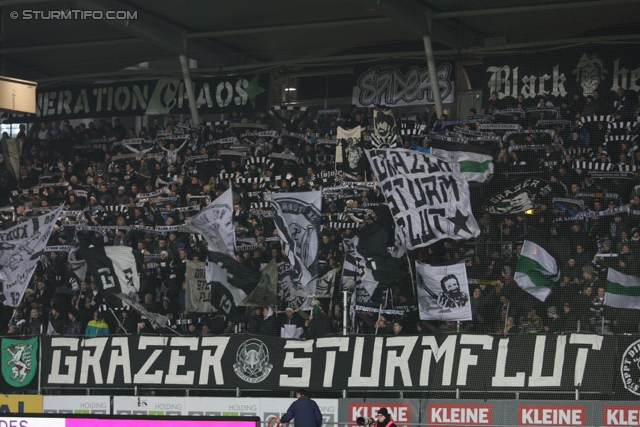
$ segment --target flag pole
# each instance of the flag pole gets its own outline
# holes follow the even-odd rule
[[[347,318],[348,320],[347,313],[348,293],[348,291],[344,289],[343,294],[343,335],[346,336],[347,334]]]
[[[116,320],[118,325],[122,325],[123,326],[119,326],[119,329],[122,329],[125,333],[126,335],[130,335],[126,329],[124,327],[119,320],[111,307],[109,307],[109,310]]]
[[[383,305],[381,302],[379,310],[378,317],[376,324],[375,335],[377,336],[378,329],[379,327],[378,322],[380,321],[381,315]]]
[[[405,253],[407,260],[409,268],[409,272],[411,277],[412,287],[413,294],[415,299],[417,300],[416,287],[416,283],[414,279],[412,265],[411,266],[411,261],[409,255],[407,251],[405,251]]]
[[[505,320],[504,325],[505,329],[507,326],[507,320],[509,316],[510,300],[507,304]]]

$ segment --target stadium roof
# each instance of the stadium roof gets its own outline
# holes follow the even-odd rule
[[[34,80],[45,86],[70,81],[88,81],[151,77],[169,74],[182,74],[176,60],[182,53],[199,64],[195,74],[224,74],[275,71],[305,75],[337,73],[341,68],[364,62],[425,59],[423,36],[429,34],[429,23],[436,59],[453,59],[478,63],[486,55],[537,52],[588,44],[640,43],[640,0],[544,0],[521,2],[506,0],[481,1],[461,0],[283,0],[267,1],[245,0],[127,0],[0,0],[2,15],[2,58],[3,74],[10,77]],[[93,19],[99,15],[83,15],[82,11],[97,11],[106,17],[106,11],[118,11],[117,20]],[[55,16],[65,16],[72,19],[50,19]],[[147,69],[135,65],[149,62]]]

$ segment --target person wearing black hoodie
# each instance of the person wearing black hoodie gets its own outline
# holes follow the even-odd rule
[[[304,339],[307,340],[329,335],[333,333],[331,320],[326,314],[322,312],[321,307],[315,306],[312,310],[312,316],[310,317],[309,326],[307,331],[304,335]]]

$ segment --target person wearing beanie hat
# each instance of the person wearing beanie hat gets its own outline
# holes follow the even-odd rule
[[[391,416],[387,408],[383,407],[378,410],[376,417],[377,421],[372,425],[375,427],[396,427],[396,424],[391,421]]]
[[[557,310],[555,306],[551,306],[547,308],[547,317],[544,321],[543,331],[549,333],[555,333],[559,332],[562,323],[557,313]]]
[[[275,418],[276,423],[286,424],[295,418],[295,423],[296,427],[321,427],[323,422],[323,418],[319,408],[316,402],[308,397],[305,389],[300,388],[295,391],[296,399],[289,407],[285,415],[281,418]]]
[[[68,336],[83,336],[84,334],[82,323],[78,319],[78,310],[72,306],[69,310],[68,315],[69,321],[65,335]]]
[[[284,320],[280,323],[280,338],[292,338],[299,339],[303,333],[305,320],[300,313],[307,314],[303,312],[297,313],[294,309],[290,307],[286,307]]]

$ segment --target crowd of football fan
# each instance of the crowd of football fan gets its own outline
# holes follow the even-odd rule
[[[281,307],[259,307],[232,319],[216,313],[201,315],[185,311],[185,260],[206,260],[207,248],[200,235],[176,232],[154,233],[144,227],[181,225],[232,185],[233,189],[238,262],[259,272],[273,257],[285,263],[273,224],[258,208],[265,192],[298,192],[350,184],[323,197],[324,226],[318,251],[320,275],[344,263],[342,239],[356,235],[371,220],[384,216],[384,198],[376,187],[358,184],[373,179],[365,157],[335,165],[336,129],[363,126],[362,148],[371,147],[372,115],[384,106],[369,110],[352,106],[350,111],[322,110],[313,117],[305,108],[275,109],[246,118],[234,111],[224,121],[201,125],[176,121],[173,116],[154,119],[149,128],[125,129],[118,120],[69,126],[69,121],[39,123],[29,130],[22,124],[17,139],[24,140],[18,180],[8,173],[0,175],[0,218],[3,230],[44,208],[66,203],[67,210],[84,214],[60,221],[49,242],[50,246],[76,245],[82,239],[96,245],[129,245],[144,254],[146,280],[139,299],[149,311],[170,316],[175,333],[209,335],[240,332],[278,336],[282,325],[293,324],[304,329],[303,339],[343,332],[342,299],[339,283],[334,298],[313,305],[311,312]],[[398,146],[428,152],[434,144],[455,141],[474,145],[494,156],[495,176],[492,181],[472,189],[472,205],[482,233],[474,242],[445,240],[412,253],[394,281],[381,285],[374,296],[388,307],[416,307],[411,265],[415,259],[433,264],[465,260],[469,279],[473,320],[465,323],[420,321],[417,310],[410,310],[402,317],[387,317],[362,312],[345,326],[350,333],[380,334],[447,333],[461,330],[508,335],[582,330],[600,333],[637,332],[638,319],[615,312],[603,305],[605,268],[612,267],[626,274],[640,275],[640,215],[640,192],[634,191],[640,152],[637,148],[639,106],[623,91],[606,100],[597,91],[585,98],[580,95],[551,100],[544,95],[530,102],[520,96],[511,103],[492,93],[482,115],[472,109],[464,120],[451,121],[428,108],[425,114],[396,115]],[[0,334],[98,335],[120,333],[174,333],[152,328],[147,320],[126,309],[114,313],[104,310],[104,301],[90,275],[78,278],[68,261],[66,251],[47,252],[18,308],[3,307]],[[535,234],[544,236],[557,254],[562,276],[545,303],[521,302],[509,293],[522,241]],[[553,189],[533,214],[491,215],[481,212],[481,201],[531,175],[549,180]],[[632,179],[609,177],[594,179],[590,169],[628,171]],[[107,230],[106,235],[74,229],[81,224],[96,226],[129,226],[129,230]],[[492,124],[518,124],[522,129],[510,134]],[[329,223],[351,223],[353,227],[331,227]]]

